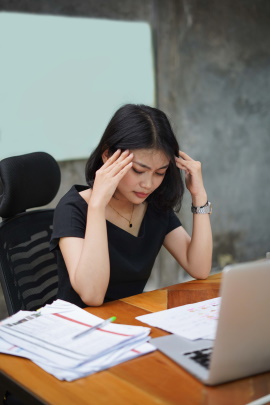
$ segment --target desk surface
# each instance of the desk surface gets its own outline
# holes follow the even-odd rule
[[[147,355],[121,364],[112,368],[72,382],[62,382],[51,376],[28,360],[11,356],[0,354],[0,384],[18,394],[24,399],[27,404],[53,404],[57,405],[92,404],[123,404],[136,405],[140,403],[149,405],[156,404],[207,405],[243,405],[258,398],[270,393],[270,372],[213,387],[205,386],[160,352],[156,351]],[[135,318],[137,316],[173,307],[179,305],[200,301],[218,296],[221,274],[211,276],[206,280],[196,280],[141,294],[105,304],[100,307],[92,307],[86,310],[104,319],[117,314],[118,323],[141,325]],[[157,328],[152,328],[151,337],[158,337],[167,333]]]

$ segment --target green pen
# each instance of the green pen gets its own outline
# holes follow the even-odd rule
[[[103,327],[109,323],[113,322],[117,319],[115,318],[117,317],[113,316],[94,326],[74,336],[73,339],[75,339],[79,337],[83,336],[92,332]]]

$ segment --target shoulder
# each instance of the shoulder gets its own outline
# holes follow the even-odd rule
[[[82,197],[81,193],[84,193],[89,188],[85,186],[75,185],[71,187],[71,188],[59,201],[56,207],[55,211],[57,212],[61,211],[66,208],[77,207],[87,207],[87,203],[85,199]]]
[[[84,186],[78,186],[76,185],[71,188],[60,200],[56,208],[54,213],[53,228],[51,246],[53,248],[58,244],[59,238],[71,236],[84,238],[86,222],[87,212],[87,203],[80,194],[81,190],[82,191],[88,188]]]
[[[54,221],[57,222],[58,218],[61,222],[63,221],[67,221],[73,217],[81,216],[85,217],[87,210],[87,204],[86,200],[82,197],[80,193],[88,189],[86,186],[74,185],[60,200],[55,209],[54,217]]]
[[[73,185],[69,191],[61,198],[57,206],[66,205],[64,204],[72,203],[76,203],[80,204],[87,201],[81,196],[88,192],[89,188],[90,187],[79,185]]]
[[[83,190],[78,192],[80,196],[84,199],[87,204],[88,204],[89,200],[91,196],[92,190],[91,188],[86,188],[88,189],[83,189]]]

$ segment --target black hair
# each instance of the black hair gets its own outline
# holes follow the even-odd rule
[[[162,183],[146,200],[158,209],[165,209],[174,208],[177,212],[180,208],[184,191],[184,186],[180,171],[177,167],[175,162],[175,158],[179,153],[179,146],[166,114],[159,109],[144,105],[126,104],[116,111],[105,130],[100,142],[87,161],[85,172],[87,184],[92,187],[96,171],[103,165],[102,154],[107,150],[111,156],[116,150],[120,149],[123,151],[127,149],[131,150],[140,149],[153,149],[162,151],[168,158],[170,162]]]

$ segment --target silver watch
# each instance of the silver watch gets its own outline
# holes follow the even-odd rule
[[[211,214],[212,212],[212,206],[211,202],[207,201],[205,205],[197,207],[192,204],[191,208],[191,212],[195,214]]]

